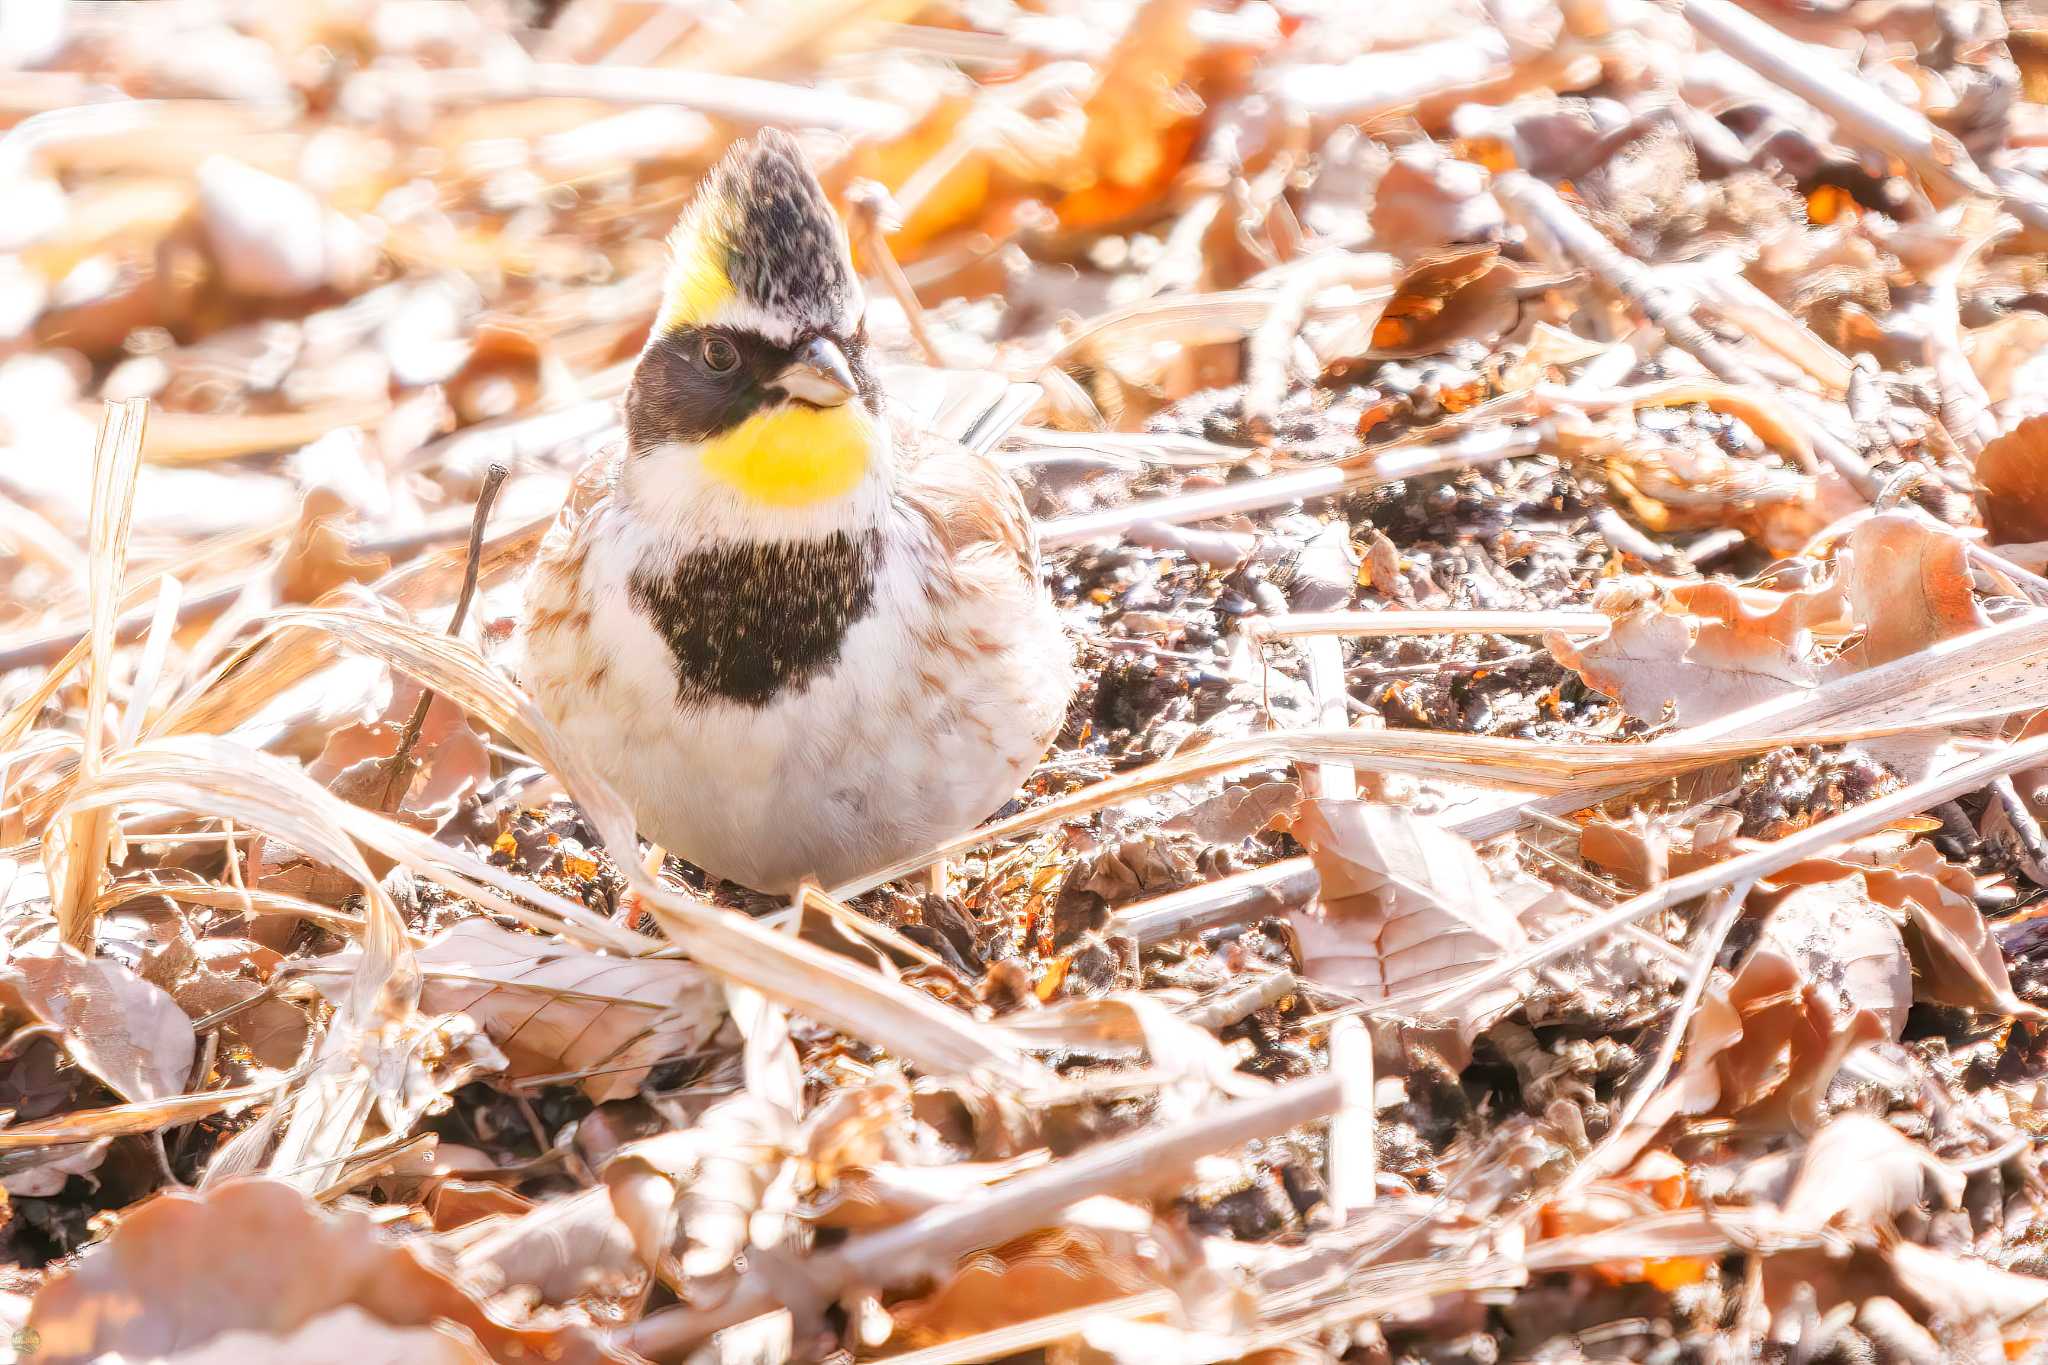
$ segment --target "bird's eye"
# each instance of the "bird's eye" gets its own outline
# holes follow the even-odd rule
[[[731,373],[738,365],[740,358],[736,347],[724,337],[713,335],[703,341],[701,352],[703,362],[710,371],[719,374]]]

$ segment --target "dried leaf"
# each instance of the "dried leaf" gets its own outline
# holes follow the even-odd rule
[[[1846,1113],[1833,1118],[1812,1137],[1781,1209],[1789,1228],[1810,1233],[1835,1228],[1861,1234],[1925,1203],[1923,1189],[1932,1191],[1945,1209],[1959,1206],[1966,1177],[1873,1114]]]
[[[1912,972],[1898,923],[1866,889],[1861,878],[1851,877],[1836,881],[1800,887],[1778,901],[1764,921],[1756,951],[1773,951],[1798,967],[1808,1008],[1819,1003],[1835,1019],[1848,1019],[1862,1012],[1871,1015],[1891,1040],[1900,1035],[1913,999]]]
[[[1578,673],[1587,685],[1619,700],[1630,714],[1649,721],[1663,719],[1667,705],[1678,724],[1697,725],[1819,683],[1820,667],[1803,620],[1809,608],[1787,606],[1762,618],[1749,615],[1732,595],[1694,594],[1691,604],[1701,612],[1727,611],[1731,620],[1691,615],[1677,602],[1643,584],[1624,583],[1605,588],[1594,603],[1612,622],[1606,634],[1581,644],[1562,634],[1547,634],[1544,642],[1558,661]]]
[[[1287,782],[1267,782],[1244,786],[1234,786],[1165,821],[1162,827],[1169,830],[1186,830],[1211,845],[1234,846],[1290,815],[1302,799],[1298,784]]]
[[[1734,841],[1742,820],[1735,812],[1725,811],[1699,818],[1688,828],[1676,828],[1676,821],[1633,810],[1625,823],[1597,815],[1581,827],[1579,853],[1584,860],[1607,871],[1625,886],[1640,890],[1656,885],[1673,875],[1683,875],[1735,855],[1743,849]]]
[[[1320,903],[1314,909],[1289,915],[1302,944],[1303,970],[1310,976],[1370,1000],[1440,984],[1527,941],[1519,918],[1505,906],[1471,844],[1399,808],[1358,801],[1316,801],[1303,804],[1293,834],[1307,847],[1321,879]]]
[[[306,494],[297,522],[277,569],[279,601],[287,603],[312,602],[344,583],[368,583],[390,571],[390,557],[380,554],[358,555],[345,529],[353,511],[339,492],[318,486]]]
[[[488,1298],[509,1289],[529,1289],[547,1303],[562,1303],[590,1293],[612,1296],[626,1294],[646,1275],[631,1233],[614,1211],[612,1194],[602,1187],[544,1201],[526,1213],[485,1216],[439,1238],[441,1245],[454,1252],[457,1275],[478,1297]]]
[[[1918,996],[1931,1001],[2026,1019],[2042,1019],[2043,1012],[2015,996],[2004,956],[1975,902],[1975,882],[1968,872],[1947,862],[1929,843],[1913,843],[1889,865],[1864,871],[1872,898],[1905,911],[1909,917],[1908,939],[1916,971]]]
[[[440,830],[458,810],[461,802],[490,778],[490,756],[487,739],[456,706],[438,697],[429,709],[412,754],[412,776],[400,784],[397,814],[413,827],[432,832]],[[380,720],[340,727],[331,734],[318,757],[305,770],[351,804],[378,808],[391,784],[389,763],[421,692],[416,685],[401,682]]]
[[[76,1264],[52,1276],[36,1294],[27,1326],[39,1334],[42,1358],[57,1361],[96,1359],[112,1354],[145,1359],[206,1346],[238,1332],[287,1337],[310,1322],[348,1306],[391,1328],[425,1328],[446,1321],[472,1333],[493,1359],[522,1355],[566,1362],[593,1362],[611,1358],[587,1329],[569,1326],[512,1327],[496,1319],[408,1246],[383,1241],[370,1217],[360,1212],[324,1213],[289,1186],[269,1180],[231,1181],[204,1195],[166,1193],[128,1215],[107,1239],[90,1247]]]
[[[1944,1319],[1982,1319],[2008,1331],[2019,1321],[2037,1317],[2048,1304],[2048,1283],[2036,1276],[2016,1273],[1973,1259],[1904,1241],[1892,1247],[1887,1255],[1902,1287],[1934,1316]]]
[[[2038,414],[2027,418],[1988,443],[1977,459],[1975,471],[1985,521],[1994,541],[2024,544],[2048,540],[2048,414]]]
[[[1674,1101],[1684,1112],[1746,1112],[1808,1130],[1818,1123],[1822,1096],[1850,1050],[1865,1044],[1897,1039],[1910,1003],[1909,981],[1899,931],[1887,912],[1873,902],[1853,877],[1807,887],[1782,899],[1767,918],[1760,938],[1731,979],[1718,973],[1689,1025],[1684,1065],[1674,1089]]]
[[[16,955],[0,973],[0,1008],[21,1018],[50,1025],[80,1065],[125,1099],[141,1102],[181,1094],[192,1071],[196,1044],[189,1019],[168,994],[108,958],[88,959],[70,948],[44,942]]]
[[[1039,1315],[1110,1300],[1155,1287],[1157,1282],[1108,1248],[1099,1236],[1084,1230],[1057,1228],[1034,1233],[965,1258],[928,1294],[891,1307],[896,1343],[913,1348],[969,1336]]]
[[[719,985],[692,964],[676,960],[612,957],[474,919],[459,923],[419,950],[416,959],[422,975],[421,1009],[432,1014],[467,1013],[506,1054],[515,1078],[594,1070],[603,1072],[581,1080],[583,1090],[598,1101],[631,1096],[651,1065],[699,1047],[718,1026],[724,1011]],[[328,992],[352,973],[358,954],[352,949],[308,965],[313,982]]]
[[[1954,534],[1918,518],[1902,514],[1880,514],[1861,523],[1850,534],[1843,552],[1842,577],[1855,617],[1865,630],[1864,640],[1847,650],[1835,666],[1838,671],[1858,671],[1915,653],[1935,643],[1979,630],[1990,624],[1972,593],[1963,541]]]

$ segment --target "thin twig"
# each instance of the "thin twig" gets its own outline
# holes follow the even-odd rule
[[[887,243],[887,235],[899,225],[900,213],[884,186],[870,180],[858,180],[848,187],[845,197],[851,212],[852,236],[867,265],[878,274],[903,311],[912,338],[929,364],[944,369],[946,362],[929,329],[921,302]]]
[[[1879,85],[1844,67],[1835,56],[1792,38],[1727,0],[1682,0],[1680,11],[1694,28],[1734,58],[1825,112],[1849,137],[1895,156],[1913,170],[1937,200],[1944,203],[1973,196],[2000,200],[2035,228],[2044,225],[2039,205],[2021,196],[2005,195],[1983,172],[1960,141],[1913,110],[1890,98]]]
[[[1598,277],[1664,332],[1671,343],[1700,361],[1709,371],[1730,384],[1769,391],[1773,387],[1730,347],[1693,318],[1691,309],[1674,290],[1664,287],[1652,269],[1626,255],[1565,201],[1553,187],[1525,172],[1509,171],[1494,178],[1495,195],[1510,213],[1541,228],[1571,260]],[[1825,428],[1815,425],[1805,432],[1814,450],[1865,498],[1875,497],[1879,484],[1859,456]]]
[[[484,535],[493,502],[508,473],[506,466],[495,464],[488,468],[478,495],[470,532],[464,579],[446,631],[449,636],[458,636],[462,629],[478,582]],[[435,695],[432,689],[424,688],[388,763],[385,785],[379,809],[390,811],[409,782],[413,750],[416,746]]]
[[[1268,1095],[1211,1110],[1184,1121],[1104,1143],[896,1225],[855,1238],[843,1246],[784,1267],[788,1274],[772,1274],[759,1264],[720,1305],[702,1308],[678,1307],[655,1313],[630,1329],[631,1348],[654,1357],[675,1355],[725,1328],[782,1308],[822,1308],[848,1289],[886,1287],[916,1281],[977,1247],[994,1245],[1044,1225],[1068,1205],[1098,1194],[1144,1195],[1170,1185],[1195,1161],[1327,1116],[1339,1105],[1342,1082],[1332,1074],[1275,1087]],[[787,1296],[800,1285],[809,1304],[790,1304]]]

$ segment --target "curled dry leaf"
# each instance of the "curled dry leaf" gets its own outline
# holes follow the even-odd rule
[[[1897,1038],[1910,1002],[1910,985],[1900,933],[1885,911],[1870,902],[1857,884],[1845,881],[1784,898],[1772,911],[1755,946],[1731,978],[1718,974],[1689,1025],[1684,1063],[1672,1096],[1688,1112],[1748,1112],[1806,1130],[1818,1122],[1821,1098],[1844,1059],[1855,1046]]]
[[[298,520],[277,568],[279,602],[286,603],[312,603],[343,583],[368,583],[390,572],[390,557],[379,553],[358,554],[345,529],[352,510],[344,497],[332,488],[316,487],[308,492],[301,507]]]
[[[1239,1072],[1240,1054],[1208,1031],[1176,1013],[1151,993],[1124,992],[1099,998],[1072,1000],[1048,1010],[1018,1016],[1007,1024],[1011,1031],[1034,1047],[1051,1050],[1071,1048],[1113,1054],[1142,1052],[1151,1070],[1166,1081],[1160,1097],[1161,1118],[1180,1118],[1219,1096],[1244,1096],[1266,1089],[1266,1083]]]
[[[454,815],[462,800],[490,778],[490,758],[487,740],[459,708],[438,696],[430,707],[412,754],[413,770],[398,800],[397,816],[417,828],[436,832]],[[394,689],[393,699],[381,720],[342,727],[331,734],[319,756],[306,768],[308,774],[351,803],[377,807],[390,784],[390,762],[419,696],[418,686],[405,681]]]
[[[1845,1113],[1832,1119],[1812,1137],[1781,1208],[1784,1220],[1793,1231],[1816,1232],[1831,1228],[1862,1234],[1925,1203],[1930,1192],[1945,1209],[1959,1206],[1966,1177],[1877,1116],[1862,1113]]]
[[[1378,182],[1370,215],[1374,247],[1413,262],[1448,245],[1484,241],[1503,230],[1506,216],[1488,188],[1486,170],[1468,161],[1447,157],[1426,141],[1406,146],[1396,153]]]
[[[969,1336],[1034,1317],[1107,1301],[1157,1287],[1159,1282],[1090,1230],[1052,1227],[966,1257],[927,1295],[890,1307],[896,1330],[893,1340],[906,1347],[920,1347]]]
[[[0,1186],[9,1196],[46,1198],[58,1195],[72,1175],[89,1176],[104,1162],[111,1137],[98,1137],[86,1142],[40,1148],[0,1156]]]
[[[1735,855],[1740,849],[1734,840],[1742,820],[1736,812],[1724,811],[1701,817],[1685,828],[1668,818],[1636,811],[1623,821],[1597,814],[1580,829],[1579,853],[1583,860],[1604,870],[1630,889],[1647,889],[1675,875],[1683,875]]]
[[[889,1226],[958,1200],[974,1196],[987,1188],[1042,1163],[1043,1154],[1035,1153],[1025,1157],[999,1162],[956,1162],[938,1166],[910,1166],[885,1162],[849,1171],[807,1205],[807,1214],[815,1225],[859,1231]]]
[[[1859,877],[1838,881],[1798,887],[1778,901],[1765,919],[1754,953],[1769,952],[1798,967],[1805,1006],[1818,1006],[1834,1019],[1846,1020],[1862,1012],[1873,1017],[1889,1040],[1898,1038],[1913,1000],[1912,972],[1896,915],[1872,897]]]
[[[1062,222],[1072,226],[1114,222],[1154,201],[1193,148],[1201,101],[1179,88],[1199,47],[1191,26],[1196,0],[1146,0],[1132,10],[1127,27],[1105,60],[1103,80],[1084,102],[1085,128],[1080,139],[1074,188],[1055,206]]]
[[[646,1275],[631,1232],[614,1210],[613,1195],[600,1186],[565,1198],[549,1199],[522,1213],[490,1215],[467,1223],[437,1239],[443,1248],[454,1253],[457,1276],[481,1298],[509,1290],[529,1290],[545,1303],[564,1303],[587,1294],[616,1295],[627,1293]]]
[[[1986,1320],[2001,1330],[2005,1340],[2019,1350],[2006,1358],[2024,1360],[2026,1352],[2040,1345],[2039,1316],[2048,1306],[2048,1281],[1903,1240],[1890,1248],[1887,1256],[1902,1288],[1936,1320]],[[2037,1326],[2030,1333],[2020,1325],[2029,1319]]]
[[[1855,620],[1864,628],[1864,638],[1845,652],[1835,665],[1837,671],[1858,671],[1915,653],[1933,644],[1978,630],[1990,624],[1973,595],[1963,541],[1950,531],[1906,514],[1881,514],[1862,522],[1850,534],[1842,554],[1841,574]]]
[[[1984,519],[1994,542],[2026,544],[2048,540],[2048,413],[2029,416],[2011,429],[1989,442],[1976,461],[1975,472]]]
[[[1612,621],[1606,634],[1581,644],[1557,632],[1545,637],[1550,652],[1589,686],[1619,700],[1630,714],[1650,722],[1664,718],[1666,707],[1680,725],[1699,724],[1818,683],[1821,671],[1810,631],[1813,618],[1825,609],[1809,596],[1794,594],[1765,616],[1754,614],[1726,589],[1669,595],[1638,579],[1604,587],[1594,605]]]
[[[166,1193],[127,1216],[108,1239],[89,1248],[75,1265],[52,1276],[35,1295],[27,1327],[40,1334],[39,1361],[77,1362],[115,1355],[138,1360],[203,1347],[240,1332],[285,1337],[337,1310],[353,1307],[370,1320],[392,1328],[425,1328],[448,1322],[472,1334],[491,1359],[540,1358],[569,1364],[612,1359],[589,1330],[575,1325],[510,1326],[493,1316],[412,1248],[382,1239],[371,1217],[361,1212],[324,1213],[291,1187],[269,1180],[231,1181],[203,1195]]]
[[[182,1093],[193,1066],[195,1043],[190,1021],[171,996],[110,959],[85,957],[68,947],[45,942],[15,955],[0,973],[0,1012],[14,1016],[13,1028],[32,1022],[51,1026],[80,1065],[128,1101],[152,1100]]]
[[[1233,786],[1164,821],[1163,829],[1186,830],[1211,845],[1233,846],[1290,816],[1302,799],[1299,785],[1292,782],[1263,782],[1245,786]]]
[[[2027,1019],[2042,1019],[2042,1011],[2016,997],[2002,952],[1976,904],[1976,880],[1966,870],[1948,862],[1928,842],[1913,843],[1886,866],[1865,870],[1864,879],[1874,900],[1903,910],[1908,917],[1907,942],[1912,951],[1918,996],[1929,1001]]]
[[[797,1136],[783,1111],[743,1092],[710,1106],[692,1126],[624,1146],[604,1165],[603,1176],[619,1220],[630,1230],[643,1263],[668,1252],[669,1240],[681,1230],[680,1270],[689,1281],[713,1291],[729,1282],[738,1259],[755,1241],[755,1218],[780,1213],[793,1181]],[[764,1232],[772,1217],[761,1217]]]
[[[712,1035],[724,1014],[718,985],[693,965],[682,961],[612,957],[474,919],[456,925],[419,950],[416,959],[423,977],[420,1009],[429,1014],[467,1013],[508,1057],[513,1078],[592,1071],[581,1083],[585,1092],[598,1101],[631,1096],[652,1064],[693,1050]],[[358,955],[352,949],[309,965],[313,981],[326,993],[344,989]]]
[[[196,1020],[233,1006],[239,1008],[218,1025],[226,1059],[241,1053],[256,1065],[282,1071],[294,1066],[302,1054],[310,1023],[299,1005],[271,994],[264,985],[280,961],[275,951],[245,940],[207,939],[199,944],[201,963],[171,986],[172,996],[188,1015]],[[252,965],[254,972],[237,970]]]
[[[1807,860],[1773,875],[1777,885],[1809,884],[1861,877],[1867,896],[1887,910],[1902,926],[1915,971],[1915,998],[1961,1008],[1986,1010],[2018,1018],[2039,1018],[2038,1010],[2015,996],[2003,954],[1977,906],[1978,881],[1968,870],[1949,862],[1929,842],[1902,842],[1895,836],[1862,841],[1836,850],[1832,856]]]

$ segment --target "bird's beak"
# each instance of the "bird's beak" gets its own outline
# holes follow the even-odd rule
[[[825,337],[815,337],[804,346],[793,361],[776,376],[772,383],[793,398],[816,407],[835,407],[843,404],[856,395],[858,386],[846,358],[838,346]]]

